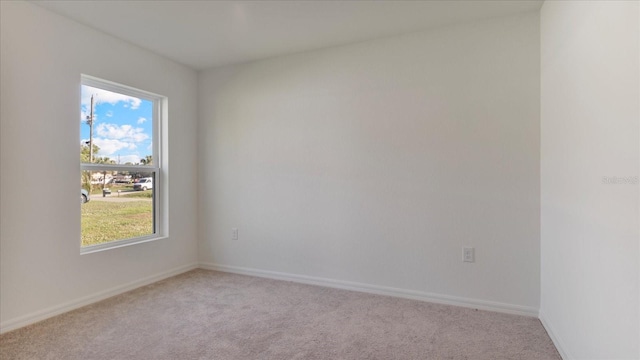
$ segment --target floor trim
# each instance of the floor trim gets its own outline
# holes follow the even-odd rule
[[[76,309],[138,288],[194,269],[198,268],[198,263],[191,264],[179,267],[154,275],[103,291],[74,300],[42,310],[0,323],[0,334],[8,332]]]
[[[542,310],[539,313],[539,319],[555,346],[558,352],[563,360],[568,360],[575,359],[565,350],[566,348],[551,324],[547,319],[544,314]]]
[[[396,297],[457,306],[532,317],[538,317],[539,310],[536,308],[510,304],[475,299],[445,295],[388,287],[316,277],[307,276],[271,271],[209,263],[200,263],[200,268],[212,270],[254,276],[328,287]]]

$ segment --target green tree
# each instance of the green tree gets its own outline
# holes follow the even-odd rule
[[[101,164],[116,164],[116,161],[107,157],[96,157],[98,158],[94,158],[94,163]]]
[[[98,188],[102,185],[91,184],[91,171],[82,171],[81,180],[82,188],[90,192],[96,188]],[[100,164],[116,164],[116,161],[111,159],[108,157],[96,157],[96,155],[100,149],[97,145],[93,144],[93,152],[94,156],[93,163]],[[88,144],[81,144],[80,154],[81,162],[86,163],[90,163],[90,152]],[[106,177],[106,171],[102,176]],[[101,186],[104,187],[104,184]]]
[[[91,171],[82,171],[81,178],[81,184],[82,188],[83,188],[89,192],[91,192]],[[86,163],[90,163],[90,149],[88,144],[81,144],[80,153],[81,162]],[[93,152],[94,154],[98,153],[99,149],[98,145],[93,144]],[[95,161],[95,155],[94,157],[94,163]]]
[[[90,163],[90,149],[88,145],[89,144],[81,144],[80,154],[81,160],[81,162],[86,163]],[[97,145],[93,144],[94,161],[95,163],[95,155],[100,149]]]
[[[144,165],[151,165],[153,161],[152,156],[153,155],[146,155],[144,159],[140,159],[140,163]]]

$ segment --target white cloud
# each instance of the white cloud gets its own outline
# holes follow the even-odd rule
[[[86,123],[86,122],[90,115],[90,112],[87,111],[86,112],[84,108],[81,111],[81,119],[80,117],[81,123]],[[98,118],[98,114],[96,113],[93,114],[94,121],[96,121],[97,123]]]
[[[143,128],[135,128],[130,125],[120,125],[104,123],[101,123],[96,126],[96,132],[98,136],[108,139],[115,140],[119,140],[132,143],[138,143],[149,139],[149,135],[145,133]]]
[[[94,138],[94,144],[98,146],[100,150],[93,156],[100,157],[108,157],[120,164],[124,164],[130,162],[134,164],[139,163],[141,158],[145,158],[137,152],[131,153],[129,152],[138,148],[135,144],[114,139]],[[123,156],[122,152],[126,152]]]
[[[122,141],[115,139],[94,138],[94,144],[98,146],[100,150],[99,149],[98,156],[110,156],[116,153],[121,150],[126,149],[130,149],[131,143]]]
[[[98,153],[99,156],[108,156],[113,158],[113,155],[123,151],[129,154],[125,156],[133,156],[138,158],[141,156],[136,154],[131,155],[130,152],[138,149],[138,144],[142,143],[149,139],[149,135],[145,133],[142,128],[135,128],[130,125],[120,125],[104,123],[100,123],[95,128],[95,133],[94,142],[100,149]],[[121,162],[122,163],[122,155]]]
[[[112,111],[108,111],[105,115],[107,117],[111,117],[113,116],[113,112]]]
[[[138,121],[137,119],[137,124],[142,124],[147,121],[147,119],[143,117],[139,117]]]
[[[124,106],[134,110],[138,108],[142,101],[141,99],[105,90],[84,85],[82,87],[81,101],[82,113],[82,119],[85,120],[90,111],[91,97],[94,96],[94,105],[104,103],[108,103],[114,105],[120,102],[125,102]]]
[[[128,162],[135,164],[140,162],[141,156],[133,154],[134,155],[123,155],[118,159],[117,155],[114,159],[114,160],[119,161],[120,164],[125,164]]]

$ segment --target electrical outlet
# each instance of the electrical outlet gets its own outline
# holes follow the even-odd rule
[[[238,228],[232,228],[232,240],[238,240]]]
[[[475,262],[475,249],[471,247],[463,247],[463,262]]]

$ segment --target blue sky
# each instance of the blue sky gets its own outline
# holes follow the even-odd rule
[[[82,84],[81,97],[82,95],[81,107],[80,138],[81,142],[89,140],[89,127],[85,121],[90,112],[91,95],[94,95],[94,118],[93,141],[101,149],[96,156],[101,157],[107,157],[123,164],[128,162],[137,163],[147,155],[152,155],[152,110],[153,102],[88,86]]]

